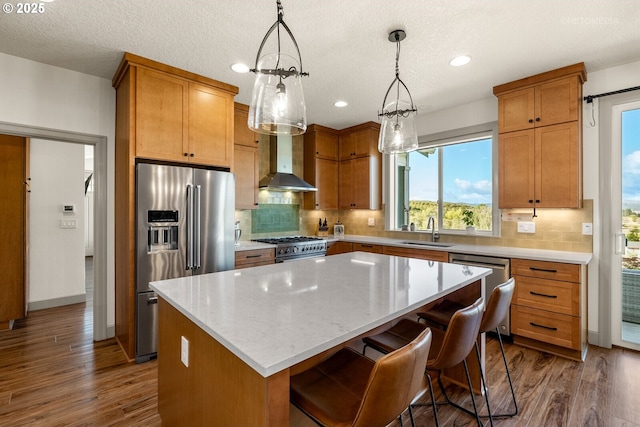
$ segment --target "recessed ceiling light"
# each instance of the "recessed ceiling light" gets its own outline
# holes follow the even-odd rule
[[[449,62],[451,66],[462,66],[467,64],[471,61],[471,57],[466,55],[461,55],[454,58]]]
[[[250,70],[250,68],[246,65],[242,63],[236,63],[231,65],[231,69],[236,72],[239,73],[248,73]]]
[[[342,100],[339,100],[334,103],[334,105],[335,107],[342,108],[347,106],[348,104],[347,102]]]

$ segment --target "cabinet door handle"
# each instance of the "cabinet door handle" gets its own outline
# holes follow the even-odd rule
[[[551,273],[557,273],[557,270],[555,269],[545,269],[541,268],[531,267],[529,269],[532,271],[546,272]]]
[[[255,255],[247,255],[246,257],[247,259],[254,258],[258,258],[263,256],[262,254],[259,254]]]
[[[533,203],[533,199],[529,199],[528,202],[529,203]]]
[[[186,158],[188,155],[188,153],[185,152],[184,155]]]
[[[192,153],[191,152],[190,157],[194,157],[195,155],[196,154]]]
[[[530,290],[530,294],[536,296],[544,297],[548,298],[552,298],[554,299],[558,297],[555,295],[549,295],[535,292],[531,291]]]
[[[373,245],[361,244],[361,247],[368,248],[373,248]]]
[[[531,327],[532,326],[541,328],[553,331],[557,331],[559,329],[555,327],[550,327],[542,325],[537,324],[533,322],[530,322]]]
[[[536,120],[536,122],[540,122],[541,121],[540,117],[538,117],[534,120]]]
[[[528,121],[529,123],[533,123],[533,119],[529,119]]]

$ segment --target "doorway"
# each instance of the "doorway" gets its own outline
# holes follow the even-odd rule
[[[640,351],[640,95],[636,101],[615,103],[611,107],[611,116],[612,190],[612,219],[616,242],[611,285],[611,322],[612,344]]]
[[[93,312],[93,337],[94,341],[104,340],[114,335],[113,331],[108,331],[107,322],[107,202],[107,136],[86,134],[0,122],[0,133],[24,137],[55,141],[90,145],[94,146],[94,200],[95,206],[93,239],[94,243],[94,262],[93,269],[94,273]]]

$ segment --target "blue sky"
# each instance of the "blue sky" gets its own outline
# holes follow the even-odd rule
[[[622,112],[622,175],[623,197],[623,206],[627,201],[640,202],[640,109],[630,110]]]
[[[485,203],[491,205],[491,139],[468,143],[451,145],[444,147],[443,158],[443,186],[444,200],[448,202],[457,202],[473,204]],[[427,157],[414,151],[409,157],[411,170],[410,174],[410,200],[419,200],[436,201],[438,196],[438,157],[437,152]]]

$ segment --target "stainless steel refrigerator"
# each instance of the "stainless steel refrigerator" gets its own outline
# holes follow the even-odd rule
[[[157,327],[157,295],[149,287],[149,282],[233,269],[235,264],[234,233],[235,209],[235,176],[228,172],[196,168],[139,163],[136,167],[136,207],[137,211],[136,266],[136,362],[144,362],[156,356],[158,334]]]

